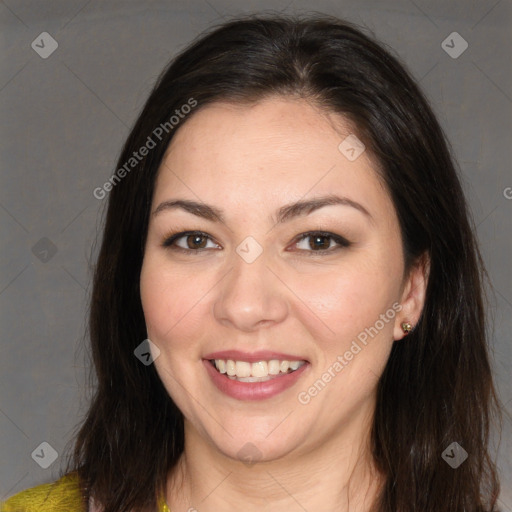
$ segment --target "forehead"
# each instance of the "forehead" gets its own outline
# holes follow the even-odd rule
[[[338,146],[348,137],[350,142],[354,136],[349,123],[339,115],[326,113],[305,100],[279,97],[272,97],[250,105],[243,104],[215,103],[199,109],[177,131],[160,166],[155,189],[155,202],[177,196],[218,204],[228,204],[259,209],[270,203],[282,203],[284,199],[296,199],[332,193],[356,196],[375,208],[390,208],[390,199],[377,174],[375,163],[366,150],[353,161]]]

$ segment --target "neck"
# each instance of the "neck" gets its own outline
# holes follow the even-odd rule
[[[172,512],[234,512],[239,510],[276,512],[284,510],[293,511],[313,510],[317,512],[369,512],[377,496],[384,479],[374,466],[369,446],[369,421],[362,430],[361,423],[338,428],[329,439],[307,451],[299,454],[291,452],[275,460],[249,464],[227,457],[207,441],[185,420],[185,449],[175,468],[169,474],[167,493],[167,501]]]

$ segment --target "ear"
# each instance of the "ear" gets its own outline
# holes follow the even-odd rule
[[[414,328],[417,324],[424,306],[426,291],[430,269],[430,258],[427,252],[426,252],[418,258],[412,266],[404,282],[402,289],[403,289],[400,303],[402,307],[399,313],[395,318],[394,333],[394,340],[400,340],[406,336],[402,328],[402,323],[407,321]]]

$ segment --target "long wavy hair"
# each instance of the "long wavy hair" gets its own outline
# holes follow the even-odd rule
[[[176,464],[184,448],[183,415],[168,395],[153,365],[142,365],[133,352],[147,336],[140,296],[139,281],[156,175],[171,138],[200,108],[221,100],[241,104],[279,95],[304,98],[348,120],[377,162],[399,218],[407,271],[420,256],[429,254],[430,270],[422,316],[410,335],[394,345],[377,389],[378,396],[371,436],[372,454],[386,481],[372,508],[373,512],[495,512],[500,487],[496,466],[488,448],[490,427],[501,424],[502,409],[493,381],[488,349],[486,274],[475,236],[475,231],[448,142],[424,94],[393,52],[352,23],[322,15],[283,16],[266,14],[233,19],[204,33],[172,60],[161,73],[122,149],[116,169],[125,168],[111,188],[100,250],[94,272],[90,310],[89,331],[96,384],[90,407],[74,438],[66,472],[78,472],[85,501],[91,495],[108,512],[156,510],[156,499],[164,489],[168,473]],[[466,461],[455,470],[442,459],[442,452],[455,441],[470,454]],[[132,169],[125,165],[144,144],[150,136],[155,144]],[[198,104],[174,126],[168,120],[192,100]],[[166,126],[158,138],[154,130]]]

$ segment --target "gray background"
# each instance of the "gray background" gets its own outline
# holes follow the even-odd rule
[[[230,15],[271,9],[298,12],[310,11],[311,5],[305,0],[250,0],[239,3],[227,0],[195,0],[186,2],[67,0],[52,1],[8,0],[0,2],[1,47],[0,94],[1,138],[0,237],[0,302],[2,355],[0,363],[0,500],[25,488],[56,479],[64,450],[85,411],[90,392],[85,369],[89,363],[84,338],[90,280],[90,264],[96,256],[96,241],[106,200],[96,200],[91,192],[112,174],[121,146],[157,75],[170,58],[202,30]],[[501,399],[512,413],[511,361],[512,295],[510,262],[512,222],[511,123],[512,115],[511,66],[512,0],[442,1],[316,0],[314,9],[362,24],[393,49],[423,86],[450,140],[462,170],[462,179],[470,202],[484,256],[495,290],[489,307],[494,318],[491,353]],[[498,454],[503,486],[500,504],[504,511],[512,512],[512,421],[507,417]],[[60,456],[47,470],[40,467],[30,455],[43,442],[49,443]],[[453,58],[440,46],[451,32],[458,32],[470,46],[457,58]],[[46,31],[59,43],[56,51],[44,60],[30,44]]]

